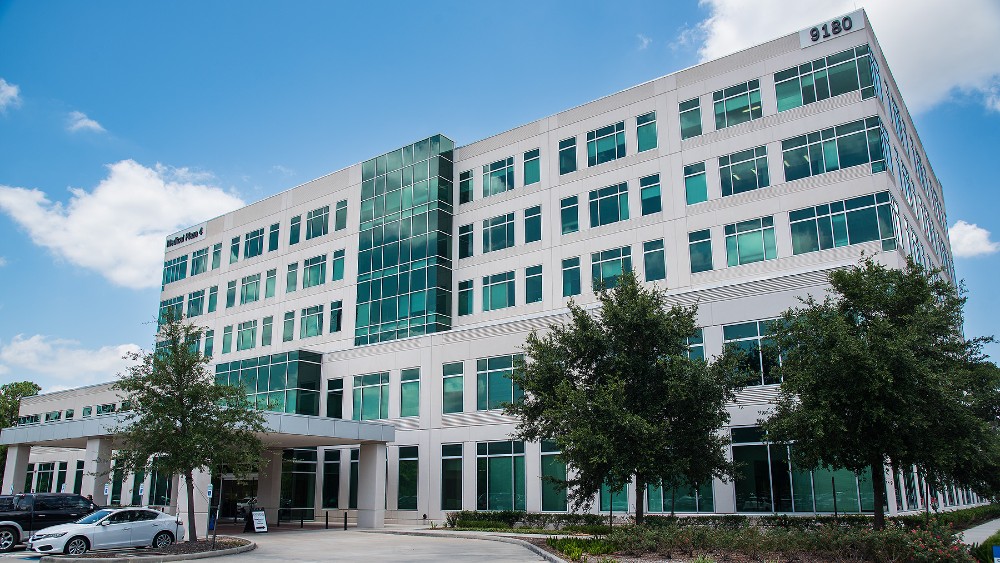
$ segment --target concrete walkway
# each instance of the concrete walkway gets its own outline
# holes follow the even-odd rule
[[[982,544],[989,537],[1000,530],[1000,519],[996,519],[966,530],[962,532],[963,538],[963,542],[970,545],[974,543]]]

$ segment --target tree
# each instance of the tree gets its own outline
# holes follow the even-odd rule
[[[867,257],[854,267],[835,271],[829,275],[830,293],[821,301],[806,297],[801,307],[789,309],[772,326],[773,337],[782,358],[778,372],[783,379],[774,409],[762,424],[770,441],[792,443],[792,461],[801,467],[835,467],[861,472],[871,467],[875,509],[874,526],[880,530],[884,525],[885,469],[915,466],[937,482],[959,481],[968,484],[980,484],[997,470],[997,377],[996,366],[987,366],[980,347],[990,338],[965,339],[961,331],[964,296],[954,285],[910,260],[904,269],[888,268]]]
[[[259,434],[267,431],[262,414],[249,405],[243,387],[217,385],[206,366],[209,361],[192,345],[201,335],[201,329],[178,319],[167,318],[163,323],[158,336],[159,343],[154,351],[131,353],[130,358],[138,363],[128,369],[115,386],[130,407],[116,432],[115,468],[130,472],[146,472],[154,468],[159,472],[182,475],[186,480],[189,539],[197,540],[194,516],[194,472],[226,466],[228,471],[243,475],[258,470],[262,462],[263,445]]]
[[[0,388],[0,428],[14,427],[18,418],[21,398],[37,395],[42,388],[30,380],[3,384]],[[7,445],[0,445],[0,479],[2,479],[6,467]]]
[[[690,358],[687,339],[696,334],[696,307],[666,307],[665,295],[659,290],[643,288],[630,271],[621,276],[615,288],[598,291],[600,308],[592,314],[570,301],[570,321],[564,325],[554,325],[543,337],[533,332],[526,338],[524,363],[516,369],[511,379],[525,391],[524,400],[507,406],[506,413],[519,417],[515,438],[525,440],[554,440],[560,449],[560,457],[573,471],[563,484],[575,510],[588,505],[606,482],[612,491],[619,491],[635,477],[637,494],[636,521],[642,523],[646,485],[661,484],[665,487],[695,486],[710,479],[732,474],[725,450],[728,439],[719,432],[730,419],[724,404],[734,396],[738,376],[733,370],[711,369],[703,360]]]

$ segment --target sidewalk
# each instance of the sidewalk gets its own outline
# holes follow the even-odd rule
[[[966,530],[962,532],[963,538],[963,542],[970,545],[974,543],[982,544],[987,538],[1000,530],[1000,519],[996,519]]]

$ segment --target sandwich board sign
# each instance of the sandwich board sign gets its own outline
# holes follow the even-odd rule
[[[268,531],[264,510],[252,512],[252,517],[254,528],[254,533],[265,533]]]

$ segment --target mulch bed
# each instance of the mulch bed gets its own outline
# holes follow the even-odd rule
[[[592,555],[585,554],[583,561],[596,562],[610,560],[620,563],[687,563],[702,555],[720,563],[747,563],[769,561],[803,563],[840,563],[845,560],[839,558],[803,553],[794,555],[776,554],[750,554],[735,552],[714,552],[710,551],[696,552],[691,557],[685,552],[678,551],[671,553],[669,557],[664,554],[645,554],[641,556],[635,556],[620,554]],[[530,543],[564,560],[569,560],[565,555],[549,546],[546,542],[546,538],[512,536]]]
[[[181,542],[162,548],[154,548],[119,550],[90,552],[74,557],[96,559],[102,559],[130,557],[139,558],[151,556],[190,554],[212,551],[213,545],[211,538],[201,539],[195,542]],[[215,550],[229,549],[244,546],[252,543],[247,539],[232,537],[218,537],[215,544]]]

